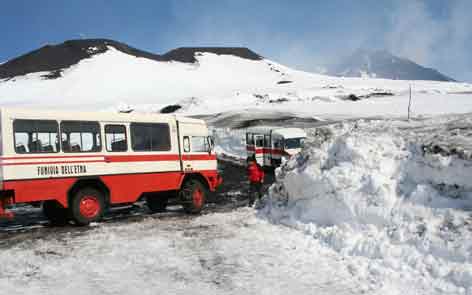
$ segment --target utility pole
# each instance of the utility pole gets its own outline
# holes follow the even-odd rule
[[[408,121],[410,121],[411,104],[412,94],[411,83],[409,86],[409,97],[408,112]]]

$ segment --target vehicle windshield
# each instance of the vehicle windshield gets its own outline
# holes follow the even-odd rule
[[[302,148],[304,143],[305,138],[289,138],[284,140],[285,149],[293,149]]]

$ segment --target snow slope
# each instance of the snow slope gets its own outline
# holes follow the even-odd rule
[[[472,186],[469,179],[472,174],[472,162],[470,150],[472,123],[469,116],[436,119],[414,123],[390,121],[357,122],[316,129],[311,132],[311,142],[302,153],[288,161],[277,173],[278,182],[271,187],[266,207],[261,210],[261,215],[277,224],[282,224],[300,230],[346,258],[353,272],[371,279],[380,288],[386,287],[386,294],[472,294]]]
[[[173,61],[160,61],[134,56],[108,46],[108,50],[85,59],[62,71],[62,76],[55,79],[47,79],[42,76],[49,74],[45,72],[33,73],[0,81],[0,104],[29,106],[45,108],[78,108],[85,109],[114,110],[121,108],[131,108],[140,111],[157,111],[168,104],[179,104],[183,106],[180,112],[187,114],[211,114],[230,111],[247,111],[247,108],[268,111],[287,111],[303,115],[349,117],[374,116],[405,116],[408,103],[408,90],[410,83],[413,88],[413,111],[415,115],[431,115],[443,113],[462,113],[472,111],[472,88],[471,84],[427,81],[409,81],[362,78],[340,78],[297,71],[276,63],[267,59],[253,60],[231,55],[219,55],[207,52],[195,53],[196,62],[188,63]],[[360,98],[360,101],[350,101],[352,97]]]

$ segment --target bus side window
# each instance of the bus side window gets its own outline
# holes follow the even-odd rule
[[[184,152],[190,152],[190,140],[189,136],[184,136],[183,139],[183,146]]]
[[[98,122],[80,121],[61,121],[61,130],[62,150],[67,153],[70,152],[97,152],[101,151],[101,147],[100,126]]]
[[[15,152],[20,154],[27,153],[54,153],[58,152],[58,124],[56,121],[48,120],[26,120],[18,119],[13,122],[13,127],[15,146]]]
[[[127,151],[127,144],[126,127],[123,125],[106,125],[105,128],[105,132],[106,150],[110,152],[122,152]]]
[[[130,127],[131,131],[131,139],[132,147],[134,151],[171,151],[170,129],[168,124],[164,123],[131,123]]]

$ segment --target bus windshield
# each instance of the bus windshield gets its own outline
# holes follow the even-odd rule
[[[305,138],[286,138],[284,141],[285,150],[286,149],[295,149],[302,148],[304,143]]]

